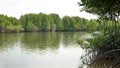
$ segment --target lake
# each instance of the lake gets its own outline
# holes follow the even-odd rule
[[[85,32],[40,32],[38,33],[12,33],[0,34],[0,68],[77,68],[85,65],[81,65],[82,61],[80,59],[83,54],[85,54],[85,49],[84,51],[76,41],[79,39],[83,38],[87,36]]]

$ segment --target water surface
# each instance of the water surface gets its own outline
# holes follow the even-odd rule
[[[42,32],[38,33],[28,33],[4,34],[0,34],[0,68],[78,68],[80,66],[81,60],[80,62],[80,57],[85,53],[83,49],[76,43],[76,39],[77,40],[81,38],[85,35],[85,33],[79,32],[45,32]]]

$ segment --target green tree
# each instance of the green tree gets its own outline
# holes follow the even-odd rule
[[[21,21],[24,28],[24,31],[38,31],[40,22],[39,21],[38,15],[37,14],[29,13],[31,14],[26,14],[22,16],[21,15],[20,21]]]
[[[75,19],[75,22],[76,30],[82,30],[81,25],[82,25],[81,22],[81,18],[77,16],[75,17],[71,17]]]
[[[115,34],[119,31],[118,30],[117,28],[118,28],[117,24],[118,26],[118,21],[120,18],[120,3],[119,5],[120,1],[120,0],[99,0],[101,1],[93,0],[80,0],[82,1],[78,4],[81,6],[83,6],[82,10],[90,13],[98,15],[99,18],[104,20],[111,20],[113,24],[113,28],[112,29]],[[103,21],[105,22],[107,21]]]
[[[38,29],[37,28],[33,23],[29,21],[27,25],[27,31],[37,31]]]
[[[62,23],[61,19],[58,14],[50,14],[50,16],[49,14],[50,20],[51,24],[50,22],[51,26],[51,30],[55,30],[59,31],[63,29]]]
[[[13,17],[9,17],[4,15],[0,15],[0,32],[18,32],[22,31],[22,26],[19,20]]]
[[[50,24],[48,15],[44,14],[42,14],[41,23],[41,27],[42,31],[49,31],[50,29]]]
[[[95,14],[99,15],[98,16],[103,18],[106,19],[106,18],[109,19],[115,20],[119,18],[120,14],[120,3],[119,5],[120,1],[118,0],[99,0],[101,1],[93,0],[81,0],[81,2],[79,2],[79,5],[84,7],[83,8],[82,10],[83,10],[90,13]]]
[[[71,29],[71,24],[70,26],[71,21],[69,20],[72,19],[68,16],[64,16],[62,19],[63,26],[63,30],[66,31],[72,30]]]
[[[118,41],[120,41],[120,32],[119,28],[120,28],[119,22],[120,16],[120,0],[98,0],[100,1],[96,0],[81,0],[81,2],[79,2],[79,5],[83,7],[82,10],[83,11],[85,11],[89,13],[96,14],[98,16],[100,24],[102,23],[103,27],[101,28],[104,28],[103,33],[104,34],[100,36],[102,37],[96,37],[96,40],[91,43],[94,45],[97,45],[98,49],[100,49],[100,51],[104,50],[103,51],[107,50],[106,51],[114,49],[116,49],[120,48],[119,44],[120,45]],[[97,39],[97,42],[94,42],[96,41]],[[94,44],[95,43],[97,44]]]
[[[27,31],[27,19],[28,21],[27,15],[22,15],[20,18],[20,20],[24,29],[24,31]]]

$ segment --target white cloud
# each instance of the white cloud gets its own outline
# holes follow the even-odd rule
[[[1,7],[0,12],[1,14],[5,14],[9,16],[14,16],[18,18],[22,15],[28,13],[39,13],[41,12],[49,14],[52,13],[56,13],[60,15],[62,17],[66,15],[71,16],[78,16],[90,19],[93,18],[95,18],[95,16],[88,14],[84,12],[80,12],[80,8],[77,4],[77,2],[81,1],[79,0],[1,0],[0,5],[0,9]]]

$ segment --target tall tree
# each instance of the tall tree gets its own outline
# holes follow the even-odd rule
[[[41,20],[41,25],[42,31],[49,31],[50,29],[50,27],[49,16],[45,14],[43,14]]]
[[[68,16],[64,16],[62,19],[63,26],[63,30],[66,31],[71,30],[71,24],[70,26],[71,20],[70,22],[71,18]]]
[[[62,30],[63,26],[62,28],[62,23],[61,19],[58,14],[52,14],[54,13],[50,14],[49,16],[51,20],[50,19],[51,23],[51,28],[56,28],[56,30]]]

